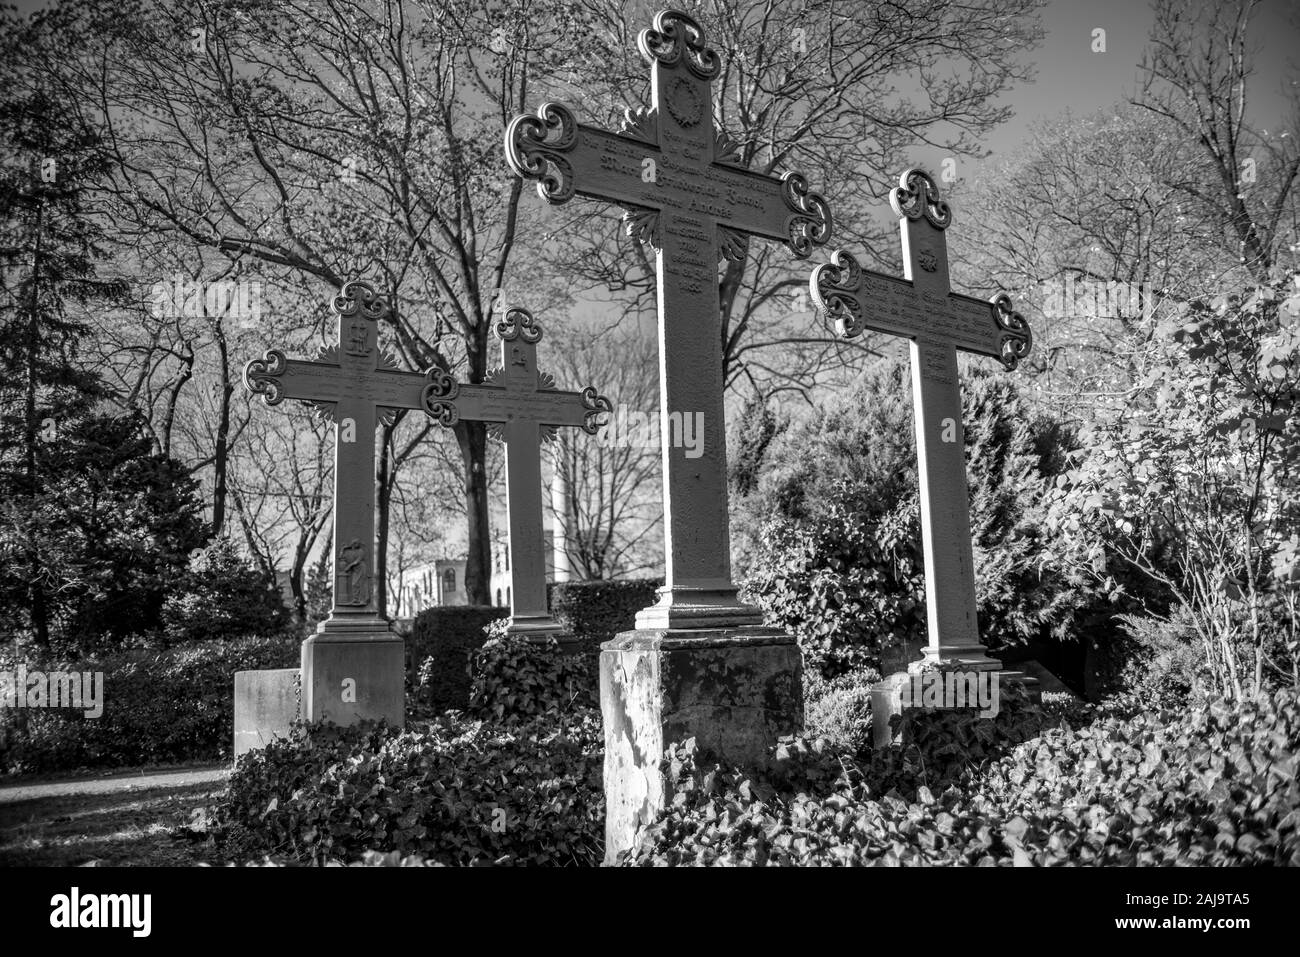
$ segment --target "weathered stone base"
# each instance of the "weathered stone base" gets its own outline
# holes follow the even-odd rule
[[[557,638],[563,633],[563,629],[549,614],[541,614],[532,616],[520,615],[512,617],[506,629],[507,633],[513,635],[523,635],[527,641],[542,644],[546,643],[551,638]]]
[[[607,807],[606,862],[631,845],[638,827],[650,821],[672,799],[672,785],[664,759],[665,746],[693,737],[702,754],[733,763],[761,763],[779,737],[800,730],[803,720],[801,653],[793,638],[775,629],[760,626],[710,629],[626,631],[602,645],[600,668],[601,701],[605,735],[604,781]]]
[[[236,672],[234,676],[234,720],[233,753],[235,759],[246,752],[264,747],[277,737],[288,737],[293,722],[299,718],[299,669],[274,669]]]
[[[895,742],[890,727],[890,719],[904,711],[906,707],[902,700],[902,689],[921,668],[912,667],[909,671],[891,674],[871,687],[873,746],[882,747]],[[1025,672],[1001,670],[997,672],[999,689],[1015,684],[1020,686],[1034,702],[1041,703],[1042,697],[1038,680]],[[940,670],[978,671],[991,670],[966,667],[950,667]],[[926,662],[917,662],[917,666]]]
[[[404,723],[404,641],[389,631],[365,638],[322,631],[302,643],[302,705],[304,719],[310,722],[328,720],[340,725],[349,725],[364,720],[386,719],[391,726],[402,727]]]
[[[740,602],[734,585],[716,588],[681,586],[659,588],[659,602],[640,610],[635,617],[636,630],[642,631],[710,629],[729,629],[744,626],[758,626],[762,624],[762,615],[758,608]]]

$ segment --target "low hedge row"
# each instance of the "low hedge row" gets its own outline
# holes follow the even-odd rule
[[[550,608],[553,616],[567,634],[581,637],[588,643],[597,645],[612,638],[618,633],[635,627],[635,614],[658,600],[657,589],[663,585],[663,579],[640,579],[563,582],[553,584],[549,590]]]
[[[435,606],[420,612],[413,622],[410,636],[406,638],[407,700],[435,712],[451,709],[464,710],[468,704],[471,683],[467,669],[470,658],[487,641],[486,627],[509,616],[509,609],[491,606]]]
[[[12,774],[220,759],[230,756],[233,736],[233,676],[236,671],[298,666],[301,645],[294,639],[248,638],[222,642],[205,641],[158,651],[129,651],[83,660],[19,661],[11,650],[0,654],[0,671],[15,671],[21,662],[30,670],[104,672],[103,713],[99,718],[86,718],[80,710],[0,708],[0,773]]]
[[[405,856],[418,853],[424,860],[449,865],[595,865],[603,851],[602,731],[598,714],[586,710],[558,723],[553,715],[508,725],[444,716],[400,734],[387,726],[319,727],[298,730],[293,737],[242,757],[231,779],[227,798],[217,813],[221,853],[233,859],[263,856],[313,864],[353,860],[372,848]]]
[[[972,721],[953,714],[914,714],[911,743],[870,753],[860,764],[818,741],[796,738],[780,745],[770,766],[759,773],[699,761],[691,740],[670,750],[680,796],[658,821],[641,832],[639,844],[619,858],[623,865],[893,865],[905,864],[1026,865],[1300,865],[1300,786],[1295,779],[1300,738],[1300,705],[1294,692],[1280,692],[1273,697],[1240,703],[1211,702],[1189,709],[1123,717],[1102,715],[1078,730],[1064,722],[1010,748],[1011,742],[1050,719],[1040,708],[1007,705],[993,721]]]

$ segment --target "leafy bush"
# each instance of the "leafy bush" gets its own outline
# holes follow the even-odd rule
[[[1139,569],[1162,595],[1165,607],[1180,604],[1193,621],[1200,656],[1218,694],[1237,698],[1295,684],[1300,676],[1300,643],[1280,642],[1263,620],[1270,607],[1289,607],[1290,632],[1300,628],[1294,597],[1300,525],[1300,336],[1293,317],[1300,313],[1300,297],[1287,274],[1226,292],[1210,301],[1189,300],[1159,323],[1146,349],[1134,387],[1095,405],[1084,436],[1085,447],[1057,481],[1046,516],[1059,552],[1052,561],[1093,577],[1101,588],[1117,596],[1132,590],[1113,577],[1104,556],[1120,556],[1127,567]]]
[[[658,601],[657,590],[664,582],[660,579],[630,579],[554,583],[550,589],[549,599],[552,615],[568,634],[583,637],[587,642],[598,644],[634,627],[636,612]]]
[[[273,578],[254,566],[242,555],[229,538],[221,537],[195,553],[179,588],[168,595],[162,610],[163,633],[168,644],[227,639],[231,637],[267,637],[284,634],[289,625],[289,616],[279,587]]]
[[[1101,717],[1077,730],[1032,706],[1007,707],[992,721],[971,722],[958,714],[919,713],[911,743],[872,752],[861,767],[823,742],[798,738],[783,742],[762,772],[697,764],[692,740],[669,750],[680,796],[619,860],[626,865],[855,865],[956,864],[979,865],[1300,865],[1300,796],[1295,755],[1300,745],[1300,702],[1292,692],[1230,704],[1217,700],[1179,711]],[[1012,745],[1037,723],[1045,725],[1034,737]],[[957,736],[941,734],[936,720]]]
[[[820,410],[764,445],[771,465],[753,493],[738,500],[738,536],[746,596],[764,609],[769,621],[797,635],[808,667],[829,677],[862,666],[879,667],[881,652],[925,636],[925,604],[913,428],[902,366],[893,363],[867,376],[854,388],[854,403]],[[1071,439],[1058,423],[1034,417],[1007,378],[977,372],[963,381],[963,411],[978,608],[983,638],[993,647],[1046,637],[1076,638],[1075,616],[1097,598],[1083,588],[1084,575],[1064,576],[1042,559],[1045,552],[1039,502],[1063,460],[1062,449]]]
[[[856,753],[870,746],[872,738],[872,710],[871,687],[881,679],[879,673],[873,670],[858,670],[841,675],[829,680],[822,678],[817,671],[806,671],[804,677],[804,702],[806,735],[811,738],[825,738],[838,748],[849,753]]]
[[[220,843],[224,855],[238,859],[267,854],[305,863],[352,860],[370,851],[450,865],[596,865],[603,852],[602,734],[599,717],[591,711],[576,713],[560,729],[552,716],[505,726],[444,716],[426,726],[401,733],[382,725],[299,728],[292,737],[241,757],[218,815]]]
[[[470,668],[471,678],[468,712],[476,717],[499,720],[525,720],[549,714],[555,716],[599,707],[599,647],[589,644],[585,650],[568,654],[562,653],[554,638],[540,644],[505,632],[506,622],[502,620],[488,627],[489,638],[473,656]]]
[[[293,640],[254,638],[219,643],[202,642],[158,652],[140,650],[84,660],[24,660],[28,670],[104,672],[102,716],[88,719],[80,710],[0,708],[0,772],[33,773],[96,767],[117,767],[229,757],[233,736],[233,678],[235,671],[293,667],[299,662],[299,644]],[[0,656],[0,670],[15,671],[20,661],[11,650]]]
[[[492,623],[505,620],[509,610],[488,606],[434,606],[421,611],[413,622],[411,634],[406,640],[407,693],[410,700],[424,709],[439,713],[448,709],[462,710],[468,706],[470,691],[468,668],[471,656],[482,646],[487,637],[484,629]]]

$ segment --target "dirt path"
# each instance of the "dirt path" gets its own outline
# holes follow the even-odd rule
[[[85,865],[121,866],[126,865],[184,866],[208,860],[203,843],[173,836],[173,828],[190,822],[194,810],[214,803],[224,789],[230,766],[223,764],[154,772],[129,772],[105,776],[0,785],[0,866]]]

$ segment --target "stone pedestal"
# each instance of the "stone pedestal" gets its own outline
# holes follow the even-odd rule
[[[352,633],[344,630],[332,631],[328,621],[318,633],[304,641],[302,647],[302,707],[304,719],[310,722],[327,720],[339,725],[349,725],[364,720],[386,719],[391,726],[404,726],[405,651],[403,639],[389,631]]]
[[[665,746],[694,737],[703,758],[742,764],[762,763],[779,737],[800,730],[803,718],[801,656],[796,640],[774,628],[742,626],[729,628],[640,630],[626,631],[602,645],[600,668],[601,701],[605,732],[604,781],[607,805],[606,862],[631,845],[638,826],[649,822],[672,800],[672,785],[664,759]]]
[[[901,713],[907,708],[902,699],[903,688],[926,662],[917,662],[910,670],[891,674],[873,686],[871,694],[872,714],[873,746],[879,748],[897,742],[890,730],[890,718]],[[1042,697],[1038,680],[1027,672],[968,667],[959,669],[950,668],[944,670],[973,671],[997,671],[999,690],[1015,684],[1023,689],[1034,703],[1041,703]],[[911,707],[918,706],[914,702]]]
[[[277,737],[287,737],[295,720],[299,718],[299,669],[276,669],[237,672],[234,676],[234,721],[233,754],[235,760],[248,751],[264,747]]]

